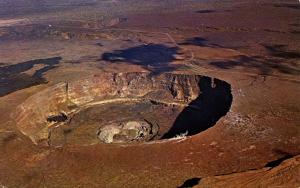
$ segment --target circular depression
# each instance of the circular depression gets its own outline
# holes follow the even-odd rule
[[[35,143],[47,143],[53,146],[60,146],[66,144],[72,144],[87,145],[99,143],[127,143],[146,142],[163,139],[168,139],[184,135],[189,136],[197,134],[211,127],[223,116],[229,111],[232,100],[231,89],[230,84],[221,80],[199,75],[189,75],[165,73],[158,75],[154,75],[150,73],[104,73],[102,74],[89,77],[85,79],[67,83],[60,83],[50,87],[32,96],[19,106],[13,116],[20,131],[27,136]]]

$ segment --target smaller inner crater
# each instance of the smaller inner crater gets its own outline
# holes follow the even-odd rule
[[[149,141],[153,139],[158,133],[158,126],[154,126],[146,121],[127,121],[129,122],[122,123],[118,125],[115,124],[102,127],[99,131],[98,136],[98,137],[102,142],[107,143],[118,143],[136,141]]]

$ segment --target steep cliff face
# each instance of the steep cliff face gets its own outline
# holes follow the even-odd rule
[[[149,104],[162,104],[173,108],[177,107],[178,112],[190,104],[196,111],[189,112],[189,114],[199,112],[198,116],[203,116],[203,107],[211,105],[204,101],[211,101],[208,99],[214,86],[211,78],[195,75],[166,74],[154,75],[150,73],[105,73],[69,83],[61,83],[48,88],[32,96],[17,108],[16,113],[12,114],[20,131],[29,137],[35,143],[48,140],[53,127],[57,127],[69,123],[73,115],[93,106],[98,105],[104,105],[116,103],[120,106],[132,103],[144,103],[148,101]],[[215,92],[219,94],[210,97],[221,98],[228,102],[229,107],[227,111],[230,109],[231,100],[230,85],[218,79],[219,85]],[[133,110],[132,115],[146,109],[136,107],[137,110]],[[174,132],[173,136],[182,133],[185,129],[180,132]],[[216,115],[216,112],[210,110],[211,116]],[[173,113],[174,120],[179,113]],[[169,121],[169,129],[172,125],[172,121]],[[125,113],[121,109],[118,113]],[[206,118],[213,118],[206,114]],[[202,93],[205,96],[199,98]],[[225,84],[230,87],[224,87]],[[150,105],[149,109],[153,109]],[[188,124],[188,120],[184,123]]]

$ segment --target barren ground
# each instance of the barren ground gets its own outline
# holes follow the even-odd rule
[[[240,187],[300,187],[300,169],[299,165],[300,143],[300,7],[299,1],[263,0],[259,1],[243,0],[214,1],[180,0],[142,1],[132,0],[87,0],[73,0],[65,2],[56,0],[30,1],[19,0],[13,1],[0,0],[0,187],[164,187]],[[200,75],[216,78],[230,84],[232,99],[230,110],[211,127],[197,134],[179,139],[127,144],[97,144],[81,145],[76,142],[68,142],[58,146],[50,146],[46,144],[34,144],[30,138],[22,133],[16,124],[16,109],[30,97],[59,83],[71,83],[96,75],[122,72],[149,72],[154,75],[169,73]],[[37,102],[35,106],[43,106],[43,102]],[[111,118],[119,116],[114,113]]]

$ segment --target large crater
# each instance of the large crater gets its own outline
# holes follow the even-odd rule
[[[145,142],[163,139],[168,139],[184,135],[189,136],[197,134],[206,129],[213,126],[217,121],[229,111],[232,101],[231,88],[229,84],[224,81],[203,76],[197,75],[190,75],[174,74],[168,73],[157,75],[149,73],[104,73],[73,82],[65,83],[60,83],[44,90],[32,96],[17,108],[17,112],[13,114],[15,120],[20,131],[27,136],[35,143],[46,143],[53,146],[60,146],[66,144],[72,144],[87,145],[99,143],[128,143]]]

